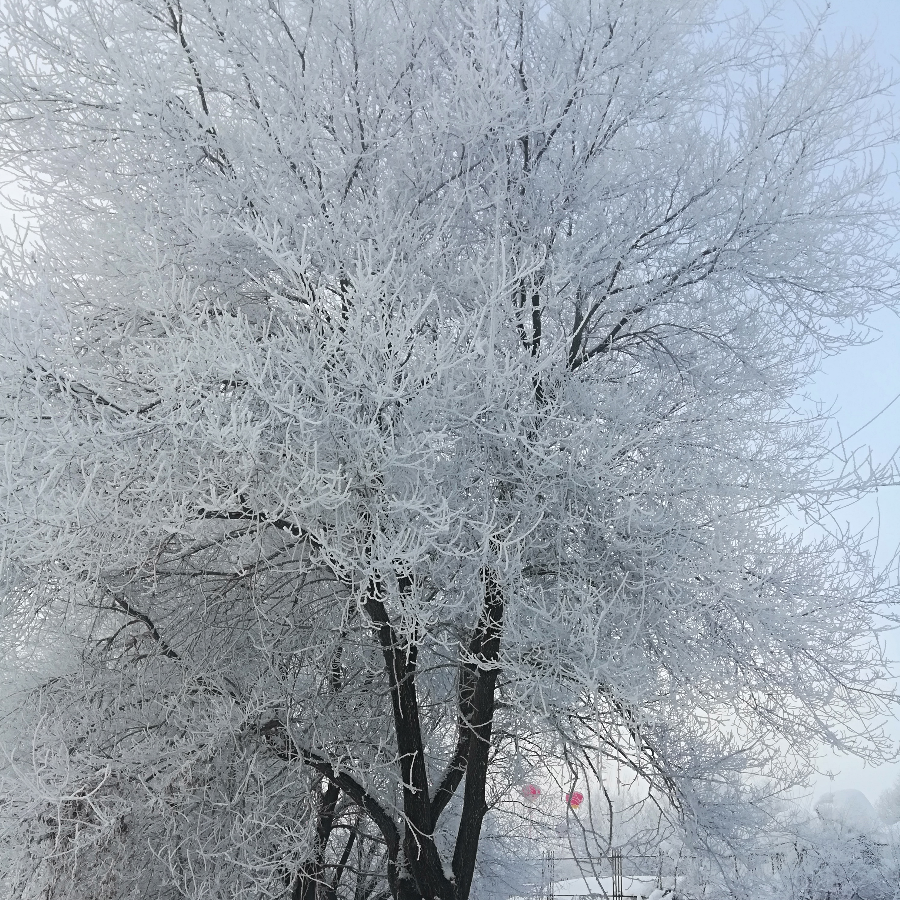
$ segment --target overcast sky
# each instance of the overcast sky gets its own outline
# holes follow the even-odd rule
[[[862,428],[849,442],[851,446],[870,446],[876,461],[886,461],[896,452],[900,441],[900,399],[879,416],[879,412],[900,394],[900,321],[894,314],[882,314],[871,323],[881,331],[881,337],[868,346],[853,349],[827,361],[823,372],[812,387],[812,394],[833,408],[842,434],[849,435]],[[825,38],[830,42],[848,34],[857,34],[872,41],[872,53],[879,63],[900,77],[900,0],[830,0],[831,16],[825,27]],[[829,789],[853,787],[863,790],[873,801],[900,773],[900,763],[875,769],[864,767],[855,760],[828,754],[819,762],[823,771],[831,770],[833,778],[822,775],[813,786],[814,795]],[[877,503],[852,512],[853,524],[861,526],[870,520],[880,519],[880,556],[887,559],[900,542],[900,488],[881,491]],[[825,2],[800,4],[789,0],[779,15],[780,25],[788,33],[803,28],[804,13],[824,8]],[[747,2],[762,9],[765,0],[726,0],[728,7],[737,8]],[[890,636],[887,645],[895,658],[900,658],[900,636]],[[895,173],[891,181],[891,188],[900,199],[900,181]],[[892,735],[900,746],[900,723],[894,722],[891,728]],[[0,200],[0,225],[8,225],[9,220]],[[896,170],[900,151],[899,145],[889,165]],[[899,89],[894,91],[894,102],[900,115]]]

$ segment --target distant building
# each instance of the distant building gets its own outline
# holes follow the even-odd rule
[[[854,789],[844,789],[822,795],[816,803],[814,809],[819,818],[861,833],[868,833],[879,829],[880,823],[876,810],[866,796],[861,791]]]

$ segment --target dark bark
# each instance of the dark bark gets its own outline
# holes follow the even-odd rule
[[[291,900],[316,900],[317,886],[324,883],[325,851],[333,829],[336,807],[340,791],[336,783],[329,781],[327,789],[320,798],[312,856],[297,874],[291,894]]]
[[[468,900],[476,861],[482,825],[487,809],[485,793],[495,704],[495,697],[504,610],[503,593],[494,573],[486,567],[482,572],[484,587],[484,605],[472,640],[475,672],[470,697],[465,700],[469,707],[468,724],[468,753],[462,813],[454,852],[453,867],[457,900]]]
[[[385,839],[388,862],[387,880],[394,900],[469,900],[483,821],[487,811],[486,792],[504,611],[504,594],[493,570],[482,569],[484,591],[483,604],[465,657],[460,666],[458,698],[458,741],[453,757],[432,798],[429,788],[416,687],[416,646],[396,633],[385,607],[382,584],[374,579],[368,589],[364,605],[381,647],[391,700],[400,768],[405,825],[402,840],[396,822],[381,803],[347,773],[338,770],[316,751],[295,747],[286,724],[275,719],[260,726],[261,735],[281,738],[275,749],[286,759],[301,759],[329,780],[329,788],[323,796],[316,836],[315,857],[304,869],[291,900],[315,900],[315,884],[324,883],[324,853],[333,825],[338,791],[343,791],[370,817]],[[434,838],[435,822],[465,779],[461,817],[453,859],[453,879],[447,877]],[[352,833],[329,892],[333,898],[353,841]],[[400,578],[400,590],[407,591],[414,587],[409,579]]]
[[[401,641],[391,623],[383,602],[383,588],[381,582],[373,579],[368,588],[365,609],[374,626],[383,655],[391,699],[403,790],[403,805],[405,824],[403,844],[404,862],[412,881],[400,875],[398,900],[455,900],[454,886],[444,873],[442,861],[434,840],[434,828],[415,680],[417,651],[413,643]],[[401,577],[401,591],[412,589],[412,583]]]
[[[113,601],[118,609],[142,623],[146,628],[151,637],[159,647],[161,654],[169,658],[176,660],[180,658],[177,652],[173,650],[169,644],[163,639],[154,623],[149,616],[129,604],[122,596],[112,595]]]
[[[343,851],[330,884],[326,885],[323,895],[323,900],[337,900],[337,891],[346,868],[358,834],[358,819],[357,826],[350,829],[349,835]]]
[[[468,755],[469,726],[460,713],[460,721],[458,725],[459,733],[453,756],[435,792],[432,802],[432,814],[436,824],[441,814],[454,795],[465,774]]]
[[[336,769],[329,761],[314,751],[295,744],[284,722],[274,719],[258,725],[258,733],[270,742],[276,737],[278,741],[269,745],[285,761],[301,760],[335,784],[359,806],[363,809],[379,830],[385,842],[388,858],[388,881],[393,894],[398,897],[400,870],[399,861],[401,845],[398,827],[389,813],[381,803],[348,773]]]
[[[395,893],[397,900],[468,900],[486,808],[486,789],[504,608],[502,590],[493,571],[483,569],[484,601],[466,659],[460,670],[459,705],[459,737],[452,761],[430,801],[415,681],[416,651],[402,642],[392,626],[383,603],[379,583],[370,585],[365,608],[377,632],[384,659],[392,701],[396,736],[400,758],[406,828],[403,848],[410,879],[399,876]],[[453,882],[447,880],[433,837],[435,822],[465,777],[462,812],[453,859]],[[411,589],[412,584],[400,582],[402,591]]]
[[[486,581],[485,602],[468,648],[468,659],[460,666],[458,692],[458,737],[454,753],[435,792],[432,804],[432,813],[436,823],[466,774],[469,756],[470,738],[474,722],[475,708],[474,702],[480,675],[479,662],[493,664],[497,656],[489,660],[484,654],[490,651],[499,654],[499,630],[497,634],[497,647],[486,647],[485,638],[502,625],[502,605],[499,611],[501,619],[492,625],[492,618],[497,612],[490,602]]]

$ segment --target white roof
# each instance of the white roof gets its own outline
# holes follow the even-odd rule
[[[847,826],[859,831],[865,831],[878,827],[878,819],[876,811],[868,799],[861,791],[853,789],[845,789],[822,795],[815,805],[815,810],[820,817],[828,821]]]

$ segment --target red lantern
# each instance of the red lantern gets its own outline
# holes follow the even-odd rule
[[[536,800],[541,794],[540,788],[532,784],[527,784],[522,787],[521,792],[525,800]]]
[[[585,798],[582,793],[577,791],[570,794],[566,794],[565,798],[568,804],[573,810],[577,810]]]

